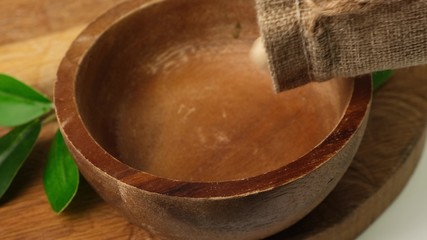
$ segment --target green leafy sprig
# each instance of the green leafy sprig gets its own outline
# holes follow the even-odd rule
[[[386,70],[384,71],[374,72],[372,75],[373,83],[373,87],[374,91],[375,91],[382,87],[387,81],[387,80],[393,76],[394,72],[393,70]]]
[[[0,73],[0,126],[12,128],[8,133],[0,138],[0,198],[2,198],[10,186],[17,173],[30,154],[35,144],[40,132],[42,126],[49,119],[55,119],[55,115],[53,105],[51,101],[40,93],[12,77]],[[46,194],[52,208],[55,212],[60,213],[67,207],[77,192],[79,181],[79,172],[65,144],[62,136],[59,130],[58,130],[53,140],[46,164],[43,176],[43,182]]]

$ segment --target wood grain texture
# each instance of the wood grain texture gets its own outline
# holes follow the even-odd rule
[[[352,239],[373,222],[376,218],[394,199],[405,185],[414,170],[422,152],[424,144],[424,135],[427,119],[427,66],[398,70],[389,82],[374,95],[373,107],[364,139],[354,160],[348,171],[338,185],[326,200],[315,210],[311,214],[294,226],[272,239]]]
[[[399,71],[394,78],[375,95],[372,111],[365,138],[355,160],[341,182],[324,203],[294,227],[271,239],[351,239],[373,221],[399,192],[411,174],[419,158],[422,135],[427,119],[427,76],[427,67],[419,67]],[[43,190],[41,179],[43,163],[55,126],[44,128],[43,136],[31,157],[19,174],[17,180],[13,183],[12,188],[0,202],[0,232],[3,239],[156,239],[141,229],[129,223],[108,205],[104,203],[86,183],[82,183],[76,198],[69,209],[62,215],[56,215],[51,211]],[[26,35],[27,40],[18,42],[0,45],[0,72],[6,72],[15,76],[51,95],[52,82],[55,78],[56,68],[66,49],[81,27],[85,20],[75,20],[76,29],[56,29],[60,32],[51,32],[47,35],[41,36],[47,32]],[[49,61],[39,61],[50,50],[41,50],[36,47],[27,48],[27,41],[33,41],[34,46],[45,42],[46,46],[64,46],[56,50],[51,50]],[[44,1],[25,0],[20,2],[36,5]],[[8,23],[19,22],[19,18],[11,17]],[[82,4],[90,1],[76,1]],[[8,49],[8,53],[4,54],[3,49]],[[4,0],[3,3],[15,1]],[[93,9],[103,6],[96,5]]]
[[[38,36],[47,34],[75,26],[77,24],[85,24],[92,20],[98,15],[124,0],[92,0],[88,1],[62,0],[9,0],[2,0],[0,3],[0,43],[2,45],[13,42],[20,41]]]

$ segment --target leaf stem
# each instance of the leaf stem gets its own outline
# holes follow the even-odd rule
[[[50,111],[41,118],[41,122],[43,126],[44,126],[52,122],[56,121],[56,114],[53,108],[51,111]]]

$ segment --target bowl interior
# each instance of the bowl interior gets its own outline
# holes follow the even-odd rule
[[[297,89],[274,95],[269,74],[255,67],[248,57],[251,44],[259,35],[254,7],[246,1],[237,0],[199,1],[177,0],[157,3],[140,9],[117,23],[101,36],[85,57],[81,65],[76,84],[76,99],[82,119],[95,140],[109,153],[124,163],[141,170],[162,177],[187,181],[221,181],[242,179],[262,174],[279,168],[297,159],[308,152],[325,139],[340,121],[352,95],[353,80],[336,79],[322,83],[310,84]]]

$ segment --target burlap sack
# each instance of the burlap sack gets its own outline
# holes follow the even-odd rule
[[[427,0],[256,0],[258,17],[266,49],[269,56],[269,65],[275,84],[276,91],[280,91],[297,87],[312,81],[322,81],[337,76],[343,77],[359,75],[386,69],[394,69],[427,63]]]

